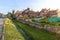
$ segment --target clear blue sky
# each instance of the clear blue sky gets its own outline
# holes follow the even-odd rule
[[[60,8],[60,0],[0,0],[0,12],[5,13],[3,14],[7,14],[8,11],[12,11],[13,9],[16,10],[22,10],[27,8],[28,7],[34,10],[38,10],[37,11],[43,8],[52,8],[53,9]]]

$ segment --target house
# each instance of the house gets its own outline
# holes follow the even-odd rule
[[[25,9],[22,13],[23,14],[28,14],[30,10],[30,8]]]
[[[2,17],[3,18],[6,16],[2,13],[0,13],[0,19]]]
[[[31,18],[32,17],[36,18],[39,17],[40,13],[38,12],[36,12],[32,10],[30,10],[30,13],[29,11],[28,16]]]
[[[57,16],[57,10],[52,10],[48,11],[48,12],[46,16],[48,16],[52,17]]]
[[[41,14],[38,12],[36,12],[32,10],[29,9],[31,8],[29,8],[25,9],[22,13],[24,16],[25,14],[28,15],[28,17],[33,17],[31,16],[36,17],[37,17]]]
[[[14,15],[17,20],[22,19],[23,19],[22,12],[23,11],[16,11],[16,13]]]
[[[43,16],[44,16],[48,13],[48,9],[44,8],[46,9],[42,9],[40,12],[40,15]]]
[[[49,10],[45,8],[41,10],[40,13],[40,18],[43,19],[47,17],[47,14]]]

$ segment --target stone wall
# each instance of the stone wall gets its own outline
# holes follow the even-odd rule
[[[43,27],[40,25],[33,22],[25,21],[21,20],[20,22],[25,23],[23,24],[27,24],[33,27],[40,29],[44,29],[50,32],[51,32],[59,33],[60,35],[60,26],[54,26],[48,25],[50,26],[46,25]]]
[[[60,33],[60,26],[44,26],[44,29],[50,32]]]

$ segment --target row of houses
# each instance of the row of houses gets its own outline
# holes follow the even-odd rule
[[[23,11],[21,11],[17,10],[15,14],[14,13],[14,17],[18,20],[21,19],[26,20],[35,19],[33,18],[38,19],[43,19],[47,17],[54,17],[55,16],[60,17],[60,10],[59,9],[55,10],[45,9],[47,8],[45,8],[40,11],[34,11],[29,8],[28,8]]]

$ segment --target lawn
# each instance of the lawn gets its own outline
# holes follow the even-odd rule
[[[6,18],[5,21],[5,40],[26,40],[24,36],[18,31],[15,25],[14,25],[10,19]]]
[[[31,40],[60,40],[60,35],[53,33],[48,32],[44,30],[39,30],[35,28],[33,28],[30,26],[26,24],[24,24],[14,20],[14,24],[15,22],[17,26],[18,24],[20,28],[21,27],[27,34],[28,35],[31,37]]]

